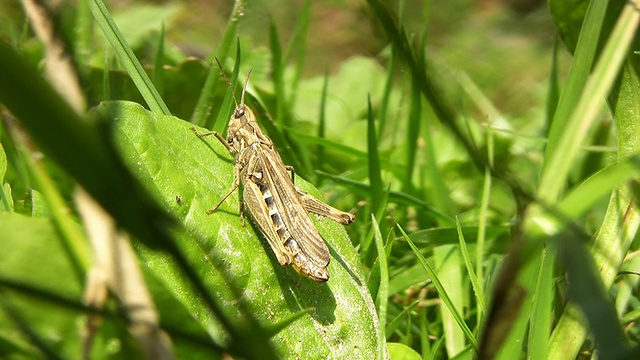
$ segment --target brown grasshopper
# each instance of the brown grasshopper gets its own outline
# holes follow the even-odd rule
[[[347,226],[355,221],[355,215],[333,208],[293,185],[295,174],[293,167],[285,165],[270,139],[262,132],[252,111],[244,102],[246,90],[251,70],[248,74],[243,89],[239,105],[231,84],[217,58],[216,59],[231,90],[236,107],[230,119],[226,140],[217,132],[199,133],[193,129],[198,137],[213,135],[235,156],[235,177],[233,187],[212,210],[207,210],[207,215],[215,212],[219,207],[242,183],[243,189],[239,212],[244,225],[243,207],[247,209],[259,230],[267,240],[281,265],[290,265],[299,273],[317,282],[326,282],[329,278],[327,267],[330,261],[330,254],[326,244],[315,227],[307,211],[326,217]]]

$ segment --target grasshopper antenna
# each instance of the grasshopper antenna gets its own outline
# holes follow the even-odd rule
[[[216,56],[215,59],[220,68],[222,72],[222,74],[228,85],[231,91],[236,107],[238,107],[238,103],[236,98],[235,95],[233,87],[228,77],[227,76],[225,71],[220,61]],[[244,91],[243,89],[242,101],[244,102]]]
[[[241,105],[244,105],[245,94],[249,79],[252,72],[252,69],[250,69],[248,73],[247,78],[246,78],[242,93],[241,98]]]
[[[226,81],[231,91],[236,107],[239,107],[235,93],[233,87],[222,66],[220,61],[216,56],[215,59],[220,68],[222,72],[222,74]],[[246,78],[242,93],[240,105],[244,105],[245,94],[249,79],[252,72],[252,69],[250,69]]]

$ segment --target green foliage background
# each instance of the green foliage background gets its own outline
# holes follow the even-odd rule
[[[438,358],[569,359],[597,354],[599,358],[629,358],[638,353],[637,229],[640,222],[637,204],[640,107],[638,1],[551,1],[547,4],[452,1],[444,4],[419,1],[247,2],[206,4],[187,2],[105,4],[91,0],[64,4],[52,12],[73,56],[90,111],[77,116],[37,69],[43,58],[43,45],[32,33],[18,2],[0,3],[0,103],[4,105],[0,157],[0,358],[79,358],[86,315],[99,313],[104,320],[93,343],[92,355],[98,358],[128,358],[142,356],[113,295],[102,310],[87,307],[81,301],[92,256],[74,201],[76,184],[82,185],[130,235],[164,330],[178,359],[230,355],[241,358]],[[234,102],[213,58],[220,58],[233,84],[242,84],[251,68],[247,101],[288,165],[296,167],[296,184],[338,208],[356,213],[357,222],[345,229],[327,219],[312,217],[331,249],[330,281],[320,286],[279,265],[266,242],[249,226],[241,226],[235,193],[215,215],[204,215],[232,186],[233,159],[216,139],[198,139],[190,128],[225,130]]]

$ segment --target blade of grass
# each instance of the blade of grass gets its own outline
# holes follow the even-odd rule
[[[381,260],[376,258],[371,269],[371,274],[369,274],[369,278],[367,281],[367,285],[371,294],[377,294],[380,290],[380,283],[382,280],[381,276],[380,267],[377,263]],[[391,257],[391,252],[393,249],[393,244],[395,243],[395,239],[393,231],[390,231],[387,235],[386,245],[384,245],[384,249],[386,256],[388,262]],[[396,293],[391,293],[391,283],[390,279],[387,279],[387,298]],[[385,214],[381,211],[376,217],[377,218],[379,214]],[[391,268],[386,272],[391,273]],[[392,266],[387,265],[388,269]],[[380,227],[380,223],[378,223],[378,227]],[[385,201],[388,199],[385,197]],[[385,193],[386,196],[388,193]],[[373,230],[370,231],[373,233]]]
[[[374,214],[371,214],[372,225],[374,232],[374,238],[376,247],[378,254],[378,263],[380,271],[380,285],[376,297],[376,301],[378,305],[379,328],[378,329],[378,346],[377,359],[381,360],[387,358],[385,357],[386,341],[386,329],[385,331],[387,313],[388,291],[389,273],[386,253],[379,227]]]
[[[274,20],[270,17],[269,26],[269,41],[271,53],[272,78],[274,83],[274,91],[276,102],[276,122],[280,127],[285,126],[290,126],[290,120],[288,116],[287,105],[287,100],[284,83],[284,72],[281,46]]]
[[[420,308],[420,332],[421,348],[421,352],[423,360],[431,359],[436,358],[434,354],[429,337],[428,326],[428,322],[426,310],[425,308]]]
[[[400,225],[397,226],[405,240],[409,245],[431,279],[442,300],[444,305],[449,309],[457,324],[462,330],[472,347],[476,348],[476,342],[475,337],[465,322],[464,319],[454,306],[452,301],[442,284],[436,275],[435,271],[422,255],[416,246]]]
[[[456,226],[458,234],[458,238],[461,252],[466,269],[473,289],[475,294],[477,305],[478,318],[482,318],[484,313],[486,313],[487,309],[485,302],[485,296],[483,287],[475,273],[474,268],[471,262],[471,259],[462,230],[462,227],[459,221],[458,217],[456,217]]]
[[[415,161],[416,161],[417,142],[420,131],[420,125],[422,110],[420,94],[417,82],[417,78],[412,77],[411,88],[411,103],[407,129],[406,142],[407,157],[405,167],[406,165],[406,180],[403,185],[403,191],[410,194],[413,193],[413,187],[412,182],[414,171],[416,167]]]
[[[380,103],[380,108],[378,112],[379,124],[379,138],[384,138],[385,134],[385,130],[387,125],[387,115],[390,101],[391,93],[393,89],[395,71],[396,53],[395,48],[392,43],[390,46],[391,52],[387,66],[387,76],[385,81],[385,85],[382,97]]]
[[[379,0],[368,0],[367,2],[373,11],[374,16],[379,20],[386,33],[395,48],[398,52],[398,57],[406,62],[412,77],[416,77],[416,82],[422,94],[426,99],[437,118],[452,131],[456,138],[463,146],[472,159],[477,168],[483,168],[486,162],[478,151],[476,146],[473,141],[466,135],[466,131],[462,129],[456,121],[454,107],[443,98],[442,93],[427,74],[427,70],[430,66],[423,67],[419,66],[418,56],[410,44],[409,39],[403,27],[399,25],[394,13],[386,4]]]
[[[292,116],[286,92],[284,76],[284,65],[282,55],[282,51],[277,29],[276,24],[272,18],[270,18],[269,35],[269,42],[271,53],[272,77],[274,85],[274,91],[276,104],[275,117],[275,123],[280,130],[292,126]],[[285,133],[281,137],[269,132],[274,142],[277,146],[281,144],[278,148],[285,159],[289,159],[290,164],[296,168],[296,172],[302,176],[307,177],[313,174],[312,163],[308,152],[305,148],[300,146],[294,139]],[[286,140],[286,142],[279,142],[279,137]]]
[[[437,208],[450,216],[454,214],[458,213],[454,202],[450,196],[451,192],[448,188],[444,181],[445,176],[441,172],[438,166],[437,155],[437,149],[435,148],[432,130],[428,125],[422,128],[422,138],[424,141],[424,149],[425,161],[424,169],[421,174],[420,182],[423,189],[429,189],[428,193],[429,197]],[[451,223],[438,220],[439,225],[448,225]],[[411,101],[421,101],[417,97]],[[415,162],[415,153],[414,159],[410,160]],[[414,131],[420,131],[419,128]],[[408,172],[407,177],[411,174]]]
[[[575,188],[559,202],[557,208],[559,212],[573,220],[577,220],[593,207],[595,203],[599,201],[605,196],[611,194],[611,189],[619,186],[637,177],[640,173],[640,157],[634,155],[622,160],[615,164],[607,167],[590,177],[581,184]]]
[[[89,6],[95,20],[113,49],[120,62],[129,75],[151,110],[166,115],[170,115],[170,111],[139,62],[116,25],[102,0],[89,0]]]
[[[327,69],[324,77],[321,97],[320,106],[320,111],[319,116],[317,138],[321,139],[325,138],[326,118],[326,103],[328,87],[329,75],[329,70]],[[325,147],[321,144],[317,144],[317,154],[316,169],[320,169],[323,167],[325,158]],[[318,186],[321,185],[322,176],[321,178],[316,172],[316,182]]]
[[[599,356],[602,359],[620,359],[629,347],[619,323],[615,308],[611,302],[592,257],[584,243],[584,239],[571,234],[564,234],[557,240],[558,248],[558,255],[566,269],[568,277],[568,283],[569,297],[574,300],[581,309],[594,335]]]
[[[407,306],[403,306],[401,311],[388,323],[385,330],[387,338],[391,336],[399,325],[400,322],[403,318],[406,315],[414,309],[415,309],[418,304],[419,306],[420,300],[416,300]]]
[[[548,286],[548,282],[544,279],[553,279],[554,257],[550,256],[543,256],[537,275],[536,284],[532,298],[533,303],[531,309],[531,313],[538,313],[542,314],[552,308],[554,297],[554,287]],[[529,344],[529,350],[528,354],[532,360],[540,360],[547,359],[549,347],[548,345],[553,320],[551,316],[533,316],[529,328],[529,334],[528,338]]]
[[[236,92],[242,58],[241,47],[238,39],[234,66],[229,79],[232,88],[226,92],[223,100],[215,117],[209,118],[210,123],[207,124],[207,127],[220,133],[225,133],[228,126],[229,120],[235,106]],[[221,62],[224,68],[224,58]],[[223,74],[222,76],[223,80],[227,75]],[[226,71],[220,68],[220,71]],[[216,62],[216,70],[218,66]]]
[[[483,323],[487,308],[484,299],[485,297],[484,288],[486,281],[484,277],[484,262],[485,244],[487,227],[487,223],[490,198],[491,194],[492,180],[489,167],[484,173],[484,178],[478,223],[478,231],[476,239],[476,251],[475,255],[476,267],[475,275],[478,289],[474,289],[479,306],[477,321],[478,329]],[[494,149],[493,132],[490,128],[487,133],[487,143],[489,166],[493,167]]]
[[[292,59],[294,52],[296,53],[293,79],[292,79],[290,87],[290,97],[287,102],[290,104],[295,104],[298,92],[297,90],[305,56],[305,52],[306,42],[311,14],[311,1],[307,0],[304,3],[302,8],[297,16],[297,20],[295,24],[287,49],[283,57],[285,64],[289,63]]]
[[[103,134],[94,124],[81,119],[53,89],[20,57],[12,50],[0,45],[0,59],[2,63],[0,68],[8,82],[17,81],[12,87],[0,86],[0,96],[3,102],[21,121],[25,128],[36,142],[40,144],[41,149],[85,186],[110,212],[128,214],[127,208],[123,209],[121,199],[136,200],[128,206],[131,211],[139,211],[149,204],[149,199],[143,197],[136,199],[133,194],[138,194],[136,186],[131,184],[133,181],[115,155],[107,150],[110,146]],[[118,219],[126,223],[131,222],[130,226],[134,229],[152,218],[166,220],[168,225],[173,222],[160,209],[157,214],[152,211],[146,210],[149,216],[141,221],[135,217]],[[23,94],[32,94],[28,101]],[[43,117],[49,120],[43,122]],[[143,239],[146,234],[140,234]]]
[[[433,253],[434,269],[438,279],[451,302],[451,306],[459,311],[464,308],[464,301],[466,293],[463,282],[462,266],[460,256],[460,251],[456,245],[444,245],[433,248]],[[452,357],[460,353],[466,345],[464,331],[460,328],[454,315],[449,311],[449,307],[441,307],[438,308],[445,341],[445,346],[448,356]]]
[[[2,202],[2,209],[0,209],[0,212],[13,212],[14,203],[11,194],[11,188],[9,184],[5,184],[5,178],[8,165],[7,158],[4,147],[0,142],[0,198]],[[4,128],[0,126],[0,132],[4,132]],[[2,137],[3,133],[0,133],[0,137]]]
[[[165,28],[163,22],[160,32],[158,36],[157,49],[155,55],[155,59],[153,67],[152,76],[153,82],[159,94],[162,94],[164,86],[163,85],[164,75],[163,71],[164,61],[164,38]]]
[[[454,225],[455,221],[451,217],[429,204],[422,200],[405,193],[396,191],[389,191],[389,199],[396,203],[400,203],[418,207],[422,211],[426,212],[446,222],[447,225]],[[357,191],[364,196],[368,196],[371,192],[370,185],[339,176],[330,174],[319,170],[315,171],[320,175],[331,179],[337,183],[347,185],[352,189]]]
[[[634,238],[640,222],[640,216],[637,211],[631,207],[632,197],[627,187],[621,187],[612,197],[593,249],[596,265],[599,269],[605,286],[610,286],[625,254]],[[617,69],[616,59],[622,56],[618,52],[627,52],[627,45],[632,33],[637,29],[638,21],[637,2],[626,4],[596,66],[593,76],[590,81],[596,78],[604,80],[609,75],[605,75],[608,65]],[[567,354],[576,354],[586,336],[586,330],[575,315],[578,309],[570,304],[565,311],[566,315],[561,317],[552,335],[549,351],[552,359],[558,359]],[[638,133],[637,129],[638,117],[637,111],[628,111],[637,107],[637,101],[627,105],[623,101],[616,104],[614,108],[618,127],[618,142],[620,157],[624,159],[638,151]],[[632,82],[627,93],[630,99],[638,99],[637,78]],[[630,77],[623,77],[623,83],[628,82]]]
[[[568,125],[569,118],[580,98],[595,60],[598,40],[601,34],[604,17],[609,0],[590,3],[578,40],[571,67],[564,90],[560,95],[557,108],[553,109],[554,116],[551,121],[549,131],[549,140],[547,145],[545,158],[549,159],[560,151],[557,148],[564,135]],[[554,171],[550,163],[545,163],[545,168],[550,169],[547,171]]]
[[[619,86],[615,88],[610,97],[610,101],[615,115],[617,134],[619,134],[619,158],[624,159],[629,156],[633,156],[637,150],[636,146],[640,144],[638,126],[640,123],[640,109],[636,105],[640,103],[640,76],[629,60],[625,65],[620,79]],[[625,281],[621,283],[621,287],[620,292],[616,299],[616,305],[621,316],[628,309],[639,280],[638,277],[625,277]],[[631,189],[635,202],[638,203],[640,197],[635,189],[635,185],[636,181],[632,181],[625,188]],[[634,212],[623,225],[626,227],[633,224]]]
[[[558,54],[560,44],[559,37],[555,35],[549,81],[549,86],[546,104],[546,131],[549,133],[558,106],[560,95],[559,75]]]
[[[371,96],[367,96],[368,107],[367,126],[368,171],[369,169],[369,199],[371,206],[371,213],[378,215],[381,219],[384,215],[382,212],[382,202],[385,197],[382,187],[382,176],[380,170],[380,160],[378,156],[378,141],[376,137],[376,129],[371,106]],[[361,243],[360,251],[363,256],[363,262],[366,264],[372,264],[374,260],[374,253],[370,242],[373,238],[373,234],[365,238],[365,242]],[[384,229],[382,231],[387,232]]]
[[[421,122],[423,114],[422,109],[422,102],[417,77],[411,77],[411,102],[407,130],[407,160],[405,165],[407,173],[405,181],[403,185],[405,192],[410,194],[414,192],[413,180],[414,174],[414,169],[418,167],[416,164],[416,152],[418,148],[418,139],[420,134]],[[417,58],[419,68],[426,68],[424,52],[419,52]],[[423,32],[420,39],[420,48],[425,48],[426,34]],[[443,192],[447,194],[450,192]]]
[[[376,266],[375,262],[380,260],[376,260],[377,248],[375,252],[374,251],[375,232],[376,228],[382,233],[383,227],[378,224],[372,228],[366,235],[360,246],[361,261],[366,265],[372,268],[368,281],[368,286],[370,294],[377,294],[379,291],[379,287],[382,280],[381,275],[380,266]],[[388,191],[383,193],[382,204],[383,205],[376,214],[371,214],[377,218],[381,218],[384,216],[386,209],[386,204],[388,200]],[[393,241],[392,239],[388,244],[389,248],[390,248]]]
[[[241,18],[244,14],[245,0],[235,0],[233,8],[220,44],[215,52],[209,55],[206,62],[215,67],[215,57],[221,59],[225,59],[228,55],[233,40],[237,35],[237,28]]]
[[[562,117],[567,119],[566,124],[552,125],[552,132],[559,131],[563,134],[554,142],[550,135],[546,156],[548,160],[543,171],[538,194],[539,199],[546,203],[553,203],[558,199],[564,186],[566,178],[570,170],[581,145],[598,113],[598,109],[603,105],[601,99],[605,98],[615,79],[626,55],[638,25],[640,15],[633,5],[628,5],[622,14],[597,62],[593,72],[586,81],[584,89],[580,94],[579,100],[568,116]],[[593,11],[590,9],[584,22],[586,27],[580,38],[598,37],[586,30],[591,30],[590,19],[596,24],[603,22],[598,19],[591,19],[592,16],[604,17],[606,8],[600,8],[598,2],[592,3]],[[563,113],[562,109],[567,101],[561,97],[556,119]],[[581,48],[579,43],[576,52]],[[602,13],[596,15],[597,10]],[[588,72],[581,75],[587,76]]]
[[[77,15],[75,20],[74,29],[75,38],[73,51],[76,65],[81,79],[86,80],[90,75],[90,58],[92,50],[93,24],[93,19],[88,4],[88,0],[82,0],[77,3]]]
[[[339,143],[323,138],[307,134],[297,129],[288,127],[284,129],[285,132],[306,143],[313,144],[322,145],[325,149],[351,157],[355,158],[357,160],[368,160],[369,155],[368,153],[343,144]],[[402,166],[393,162],[386,157],[379,157],[381,167],[388,171],[391,171],[396,178],[400,181],[405,181],[404,176],[405,172]]]
[[[502,261],[492,280],[492,295],[491,302],[482,331],[478,358],[509,360],[521,357],[525,343],[524,339],[529,323],[531,312],[529,311],[527,295],[531,296],[519,282],[519,278],[527,279],[534,278],[538,271],[536,264],[540,262],[536,256],[541,257],[542,251],[536,248],[532,250],[530,255],[522,249],[522,225],[518,224],[512,231],[512,245],[509,251]],[[524,253],[534,260],[524,259]]]
[[[222,61],[228,57],[229,50],[234,37],[236,37],[236,30],[241,17],[244,5],[244,1],[240,0],[236,0],[221,42],[218,48],[208,56],[207,63],[209,66],[209,72],[206,79],[190,120],[190,122],[198,126],[210,128],[216,123],[216,117],[211,122],[209,119],[214,112],[212,108],[212,99],[220,84],[217,65],[214,59],[217,57]],[[236,43],[238,47],[237,52],[240,52],[239,47],[239,37]]]
[[[104,63],[102,76],[103,90],[103,101],[107,101],[112,99],[111,92],[111,79],[109,74],[111,69],[111,57],[107,49],[104,56]]]
[[[367,133],[368,164],[370,187],[371,192],[370,195],[372,212],[377,213],[380,208],[382,198],[383,190],[381,170],[378,150],[378,141],[375,127],[374,116],[372,108],[370,95],[368,95],[368,102]]]

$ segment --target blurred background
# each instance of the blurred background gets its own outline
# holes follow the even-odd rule
[[[457,0],[436,3],[414,0],[389,2],[392,9],[405,9],[400,15],[408,32],[418,37],[426,32],[426,56],[433,61],[444,64],[454,71],[464,72],[503,113],[517,117],[536,111],[536,105],[545,94],[554,41],[554,27],[546,2],[535,0],[483,0],[479,1]],[[136,39],[149,41],[149,32],[157,32],[164,22],[167,42],[179,48],[184,54],[205,59],[219,44],[233,7],[233,1],[106,1],[111,11],[134,50]],[[371,57],[384,64],[388,40],[365,3],[357,0],[311,1],[311,14],[305,48],[307,55],[304,60],[302,77],[322,76],[327,69],[336,73],[344,61],[355,56]],[[274,19],[282,44],[288,44],[305,1],[300,0],[255,0],[247,2],[237,31],[244,46],[257,52],[261,47],[268,48],[270,18]],[[16,0],[1,0],[0,5],[0,37],[6,42],[14,32],[27,31],[20,2]],[[148,43],[150,52],[154,44]]]
[[[449,69],[466,73],[499,109],[506,114],[517,117],[536,110],[545,96],[555,34],[554,25],[545,1],[456,0],[442,2],[408,1],[389,1],[391,9],[404,8],[400,16],[408,32],[417,38],[426,33],[426,57],[438,63],[446,64]],[[371,57],[384,64],[388,40],[363,0],[330,1],[313,1],[306,45],[306,53],[302,75],[306,77],[322,76],[327,69],[336,73],[344,61],[355,56]],[[233,1],[157,2],[178,5],[175,14],[167,22],[167,40],[179,47],[186,53],[198,57],[206,57],[219,43],[233,7]],[[263,1],[248,1],[238,31],[241,40],[249,48],[269,47],[269,17],[274,18],[282,44],[288,44],[304,3],[302,0],[289,1],[285,0]],[[134,4],[143,2],[111,2],[116,9],[123,11]]]

